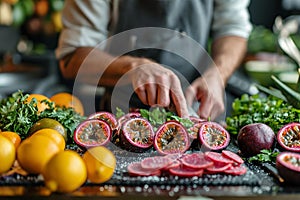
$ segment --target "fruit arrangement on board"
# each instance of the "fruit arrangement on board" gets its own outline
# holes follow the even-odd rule
[[[102,183],[110,179],[114,172],[116,165],[116,159],[113,153],[108,148],[101,146],[96,146],[86,151],[78,151],[73,140],[73,132],[80,122],[86,119],[83,107],[79,99],[71,94],[67,93],[58,93],[49,98],[41,94],[24,94],[19,91],[4,99],[0,100],[0,146],[1,150],[0,155],[0,159],[4,161],[0,166],[0,178],[4,178],[15,173],[25,176],[31,175],[42,176],[44,184],[50,191],[54,192],[65,193],[72,192],[80,187],[87,182],[96,183]]]
[[[145,109],[134,109],[126,114],[118,107],[116,113],[101,111],[85,116],[83,105],[78,98],[68,93],[61,93],[48,97],[41,94],[24,94],[18,91],[0,101],[0,159],[6,162],[0,166],[0,178],[16,173],[23,175],[41,175],[45,185],[50,191],[63,193],[75,191],[86,183],[101,184],[111,180],[118,166],[117,152],[121,151],[140,154],[145,153],[149,156],[128,164],[125,168],[129,176],[160,176],[195,177],[199,178],[217,174],[236,177],[246,175],[249,169],[247,165],[267,162],[273,164],[286,183],[299,184],[300,142],[300,111],[295,106],[284,100],[272,95],[265,97],[243,95],[233,103],[233,114],[226,119],[226,127],[216,122],[201,119],[197,117],[181,118],[173,112],[160,107]],[[229,145],[234,146],[236,150],[230,150]]]

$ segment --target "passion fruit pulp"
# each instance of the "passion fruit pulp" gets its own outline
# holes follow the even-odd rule
[[[223,149],[227,147],[230,141],[230,136],[226,129],[216,122],[202,122],[202,124],[199,130],[199,140],[201,147],[202,149],[202,147],[207,150],[219,150]]]
[[[183,153],[187,151],[189,149],[190,145],[190,139],[188,133],[188,132],[184,126],[179,122],[174,120],[170,120],[161,125],[157,130],[156,133],[154,140],[154,147],[158,152],[159,153],[164,155],[169,154],[174,154]]]
[[[277,156],[276,161],[276,165],[279,175],[283,178],[285,183],[288,184],[296,185],[300,185],[300,154],[293,152],[282,152]]]
[[[120,139],[121,145],[124,149],[135,152],[139,152],[144,151],[148,149],[153,145],[154,133],[153,128],[149,121],[143,118],[133,118],[125,121],[122,126],[121,129]]]
[[[110,126],[106,121],[95,119],[89,119],[80,123],[76,128],[74,132],[74,139],[75,143],[82,147],[88,148],[98,146],[105,145],[110,141],[112,133]]]
[[[277,140],[280,146],[284,149],[290,151],[296,152],[300,152],[300,123],[293,122],[283,126],[278,132],[277,135]]]
[[[106,121],[110,126],[112,130],[113,130],[117,129],[118,125],[117,119],[116,118],[114,114],[106,111],[101,111],[94,113],[89,116],[88,115],[88,119],[98,119]]]

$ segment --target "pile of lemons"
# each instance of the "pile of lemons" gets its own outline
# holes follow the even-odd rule
[[[0,131],[0,160],[6,161],[0,165],[0,175],[9,171],[16,163],[24,170],[30,174],[42,175],[46,187],[52,192],[67,193],[72,192],[82,186],[88,181],[92,183],[102,183],[108,181],[113,175],[116,165],[116,158],[112,151],[105,147],[101,146],[91,148],[81,154],[74,150],[66,149],[66,138],[63,131],[60,131],[62,125],[59,122],[52,119],[44,118],[35,123],[30,131],[31,131],[30,136],[22,140],[18,133],[7,131]]]

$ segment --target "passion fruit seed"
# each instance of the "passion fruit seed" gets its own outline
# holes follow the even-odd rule
[[[152,136],[153,136],[152,132],[145,120],[141,120],[140,119],[136,120],[131,120],[129,124],[128,122],[128,126],[125,126],[125,129],[132,141],[139,144],[152,144],[153,142]]]
[[[107,141],[109,141],[111,131],[109,125],[104,121],[99,120],[95,119],[90,119],[92,120],[83,121],[85,122],[81,123],[77,129],[75,135],[74,133],[75,140],[79,145],[87,147],[100,145],[104,145]]]
[[[280,139],[284,144],[285,145],[289,147],[300,147],[300,131],[299,126],[295,125],[288,128],[282,134]]]
[[[276,167],[280,176],[283,178],[285,183],[287,184],[296,185],[300,185],[299,178],[300,180],[300,154],[293,152],[285,151],[287,152],[282,152],[277,156],[276,161]]]
[[[204,125],[204,130],[203,135],[204,139],[210,147],[217,147],[222,145],[226,143],[227,137],[226,133],[222,131],[214,126]]]
[[[118,125],[118,123],[114,115],[115,114],[113,114],[109,112],[104,111],[100,111],[90,115],[88,118],[89,119],[97,119],[105,121],[109,124],[112,129],[116,129]]]
[[[164,124],[157,130],[155,138],[154,147],[161,153],[165,154],[176,153],[180,152],[181,153],[185,152],[189,147],[190,146],[189,141],[189,137],[187,131],[181,124],[176,121],[169,121]]]
[[[142,152],[146,149],[150,148],[153,144],[154,133],[153,128],[149,121],[144,118],[131,118],[133,119],[129,119],[123,123],[121,130],[120,139],[120,144],[124,149],[135,152]]]

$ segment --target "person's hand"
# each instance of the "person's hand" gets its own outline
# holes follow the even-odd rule
[[[148,59],[142,58],[135,58],[135,66],[133,70],[131,70],[130,75],[133,87],[140,100],[146,105],[153,106],[157,105],[164,107],[169,107],[173,103],[175,106],[178,115],[182,117],[188,117],[188,111],[186,102],[185,97],[183,93],[180,81],[176,74],[170,70]]]
[[[185,93],[187,104],[191,106],[195,100],[200,102],[199,110],[197,112],[200,118],[207,119],[209,118],[213,120],[217,117],[224,112],[225,108],[224,103],[224,85],[223,81],[217,71],[210,70],[201,77],[197,79],[186,89]]]

